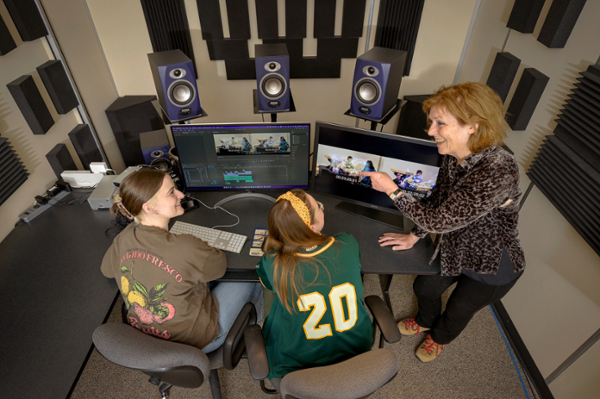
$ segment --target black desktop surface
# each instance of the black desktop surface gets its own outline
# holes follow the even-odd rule
[[[19,224],[0,244],[0,287],[2,294],[0,341],[1,374],[3,378],[3,396],[13,398],[63,398],[67,397],[92,347],[91,335],[95,327],[103,323],[110,312],[118,293],[116,281],[104,277],[100,271],[101,260],[115,236],[106,236],[105,231],[111,227],[112,218],[107,210],[92,211],[87,201],[77,205],[53,206],[28,224]],[[319,195],[314,196],[325,205],[325,234],[351,232],[360,244],[363,272],[387,274],[436,274],[439,269],[439,260],[429,266],[428,261],[434,249],[430,239],[420,240],[415,247],[407,251],[395,252],[388,248],[380,248],[376,240],[383,232],[395,231],[389,226],[334,209],[339,200]],[[220,229],[247,235],[249,237],[240,255],[227,252],[228,268],[225,278],[237,280],[256,279],[255,266],[260,258],[250,256],[249,252],[254,228],[267,226],[267,214],[272,202],[263,199],[245,198],[226,203],[223,207],[239,216],[241,221],[237,227]],[[217,224],[232,224],[237,220],[220,210],[210,210],[201,206],[175,219],[211,227]],[[225,197],[236,192],[194,192],[190,194],[211,206]],[[82,193],[73,193],[63,199],[64,204]],[[275,198],[286,190],[271,193]]]

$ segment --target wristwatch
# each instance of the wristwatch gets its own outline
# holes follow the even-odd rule
[[[402,193],[400,189],[397,189],[397,190],[390,194],[389,196],[394,202],[401,194]]]

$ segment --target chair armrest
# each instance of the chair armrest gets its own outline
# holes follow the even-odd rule
[[[373,315],[374,321],[381,331],[386,342],[391,343],[399,341],[401,337],[401,335],[396,322],[390,310],[382,299],[374,294],[365,298],[365,302]]]
[[[269,368],[267,354],[261,327],[256,324],[246,327],[244,335],[244,340],[245,340],[249,366],[252,377],[256,380],[264,380],[269,374]]]
[[[226,370],[232,370],[236,367],[245,351],[244,330],[247,326],[256,324],[257,316],[256,309],[252,303],[248,302],[244,306],[238,315],[227,336],[223,345],[223,365]]]

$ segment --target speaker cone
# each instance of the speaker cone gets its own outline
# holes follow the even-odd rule
[[[285,80],[279,75],[275,74],[271,74],[264,77],[262,81],[261,88],[262,93],[267,97],[275,99],[280,97],[285,93],[286,87]]]
[[[172,84],[169,93],[170,100],[175,104],[180,106],[184,106],[189,104],[193,100],[195,95],[195,91],[191,84],[186,81],[177,81]]]
[[[373,81],[369,80],[364,81],[359,83],[356,88],[356,95],[358,99],[361,103],[367,104],[371,104],[375,102],[379,99],[379,89],[377,85]]]

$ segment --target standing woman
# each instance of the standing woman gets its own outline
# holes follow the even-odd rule
[[[269,378],[277,389],[281,378],[291,371],[339,362],[369,350],[372,345],[372,324],[364,305],[360,257],[358,243],[352,235],[343,233],[330,237],[320,234],[324,224],[324,208],[313,197],[301,190],[293,190],[281,196],[271,208],[268,219],[268,234],[264,246],[265,253],[257,267],[257,272],[264,286],[277,294],[263,328],[270,370]]]
[[[259,321],[262,317],[262,287],[257,283],[219,283],[211,293],[206,283],[223,276],[227,268],[224,252],[209,246],[206,242],[187,234],[176,235],[169,232],[168,227],[171,218],[182,215],[184,211],[180,204],[183,194],[175,188],[172,179],[165,172],[149,168],[137,171],[126,177],[119,187],[119,194],[114,197],[112,212],[123,216],[132,222],[118,235],[104,257],[101,267],[102,273],[109,278],[115,278],[128,309],[127,320],[134,327],[150,335],[195,346],[207,353],[212,352],[223,344],[227,334],[244,304],[250,301],[256,305]]]
[[[485,85],[471,82],[442,88],[422,105],[430,124],[428,135],[436,141],[439,153],[444,155],[435,187],[431,195],[420,202],[400,190],[386,173],[363,173],[372,177],[373,188],[389,195],[398,209],[414,221],[416,225],[410,234],[385,233],[379,240],[381,246],[392,246],[393,250],[409,249],[429,232],[437,234],[435,255],[441,257],[441,273],[433,276],[418,276],[413,285],[419,308],[416,317],[399,321],[398,325],[402,335],[413,335],[423,331],[428,331],[425,341],[416,351],[417,358],[425,362],[433,360],[440,354],[441,350],[461,333],[476,312],[486,306],[499,300],[512,288],[524,270],[525,262],[517,227],[520,195],[518,166],[514,157],[502,148],[506,125],[502,102],[495,92]],[[457,284],[448,300],[445,312],[441,315],[441,296],[453,283]]]

